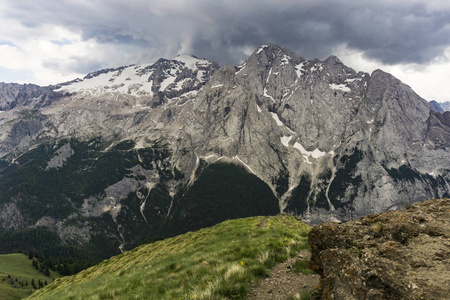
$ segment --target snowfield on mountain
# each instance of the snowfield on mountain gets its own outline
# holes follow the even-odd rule
[[[430,105],[410,88],[391,75],[379,70],[369,74],[351,69],[332,56],[323,61],[317,59],[309,60],[276,45],[265,45],[258,48],[242,65],[219,67],[216,63],[186,55],[179,56],[171,60],[161,59],[152,64],[106,69],[91,73],[82,79],[47,87],[31,85],[0,84],[0,228],[18,233],[43,227],[62,241],[61,245],[78,247],[100,259],[134,247],[144,240],[152,240],[206,227],[228,219],[286,212],[302,218],[311,224],[325,221],[350,220],[369,213],[385,211],[425,199],[449,196],[450,164],[450,111],[442,114],[430,110]]]

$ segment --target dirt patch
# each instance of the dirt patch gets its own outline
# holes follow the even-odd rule
[[[268,220],[268,218],[264,218],[261,223],[259,227],[257,228],[259,229],[263,229],[267,226]]]
[[[306,249],[298,253],[296,257],[290,258],[283,263],[279,264],[270,270],[270,277],[260,280],[251,290],[247,299],[250,300],[259,300],[288,299],[301,291],[312,291],[319,285],[319,275],[315,274],[306,275],[304,274],[297,274],[293,272],[292,266],[297,259],[309,259],[310,253]]]

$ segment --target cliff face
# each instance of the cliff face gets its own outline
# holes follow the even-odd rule
[[[226,219],[283,212],[298,216],[312,224],[334,220],[347,221],[371,213],[384,211],[424,199],[450,197],[450,115],[431,112],[428,103],[393,76],[379,70],[369,74],[352,70],[332,55],[325,60],[306,60],[293,52],[275,45],[264,45],[257,49],[243,65],[219,67],[216,63],[190,56],[180,56],[172,60],[160,59],[156,63],[102,70],[89,74],[83,79],[43,88],[34,86],[0,85],[0,229],[26,230],[44,226],[57,233],[63,243],[79,245],[96,242],[92,248],[130,249],[143,240],[169,236],[211,225]]]
[[[326,223],[314,227],[308,236],[312,252],[310,267],[321,276],[321,281],[325,299],[449,299],[450,287],[449,283],[450,273],[450,199],[445,198],[438,200],[434,199],[415,204],[405,210],[374,214],[344,224]]]

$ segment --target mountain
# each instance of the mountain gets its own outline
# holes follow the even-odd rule
[[[432,109],[438,112],[443,113],[446,111],[450,111],[450,101],[444,102],[438,102],[434,100],[433,100],[429,102],[431,110]]]
[[[82,79],[49,87],[3,85],[0,118],[0,240],[8,240],[8,247],[0,247],[0,251],[37,246],[41,239],[32,233],[39,229],[61,243],[57,256],[67,252],[68,247],[82,257],[104,258],[132,248],[144,240],[154,240],[213,225],[223,220],[260,215],[274,215],[281,211],[301,217],[312,224],[328,220],[350,220],[369,213],[390,210],[412,202],[449,195],[450,163],[450,117],[430,110],[430,105],[410,88],[391,75],[377,69],[371,74],[354,71],[332,56],[323,61],[306,59],[277,45],[265,45],[258,48],[242,65],[219,67],[216,63],[184,55],[171,60],[161,59],[151,64],[96,71]],[[26,232],[35,242],[26,244],[12,234],[20,236]]]
[[[450,101],[446,101],[448,102],[443,102],[439,103],[439,104],[444,111],[450,111]]]
[[[429,100],[430,108],[433,110],[440,113],[444,113],[444,111],[441,107],[439,103],[434,100],[430,101]]]

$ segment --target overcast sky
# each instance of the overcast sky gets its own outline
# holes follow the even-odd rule
[[[161,57],[172,58],[181,53],[193,55],[215,61],[221,65],[242,63],[260,44],[273,43],[289,49],[308,59],[316,58],[324,59],[330,55],[337,55],[344,63],[358,71],[370,72],[379,68],[391,73],[412,87],[416,92],[427,100],[450,101],[450,1],[443,0],[269,0],[52,0],[0,0],[0,82],[32,83],[46,85],[71,80],[102,68],[153,62]]]

